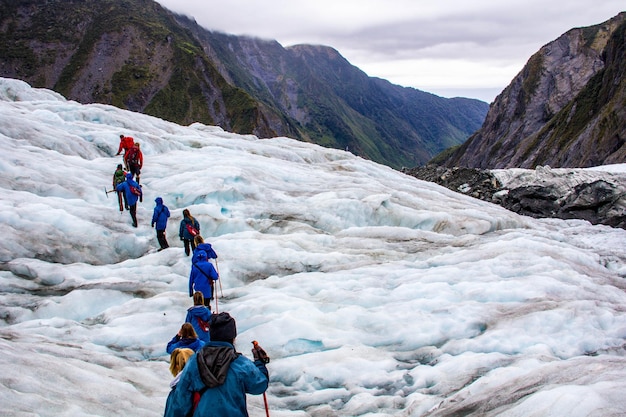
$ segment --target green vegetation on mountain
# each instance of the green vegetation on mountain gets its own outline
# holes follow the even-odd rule
[[[54,89],[68,98],[82,102],[99,102],[151,115],[182,124],[197,122],[217,125],[234,133],[254,134],[260,137],[287,136],[341,149],[347,149],[356,154],[397,168],[421,164],[443,149],[460,144],[481,125],[488,108],[486,103],[468,99],[446,99],[414,89],[396,86],[386,81],[369,77],[348,62],[333,48],[307,45],[285,48],[276,42],[224,34],[200,28],[192,19],[172,13],[151,0],[72,0],[39,2],[35,0],[0,0],[0,52],[3,57],[0,76],[22,79],[34,86]]]

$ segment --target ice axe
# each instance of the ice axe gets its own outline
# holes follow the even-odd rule
[[[112,192],[113,192],[117,191],[115,189],[111,190],[107,190],[106,187],[104,187],[105,193],[108,199],[108,194]]]

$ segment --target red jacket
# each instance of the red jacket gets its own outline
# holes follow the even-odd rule
[[[117,154],[120,154],[123,149],[125,152],[126,153],[134,144],[134,140],[132,137],[126,136],[120,139],[120,144],[118,149]]]
[[[143,155],[139,147],[135,146],[133,146],[133,147],[125,152],[124,156],[124,160],[127,166],[134,165],[131,160],[134,159],[137,161],[136,165],[140,168],[142,168],[143,164]]]

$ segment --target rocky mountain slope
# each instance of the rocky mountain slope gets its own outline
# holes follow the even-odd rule
[[[605,164],[626,162],[626,11],[599,25],[573,29],[543,47],[529,59],[525,67],[491,105],[483,126],[462,145],[439,155],[430,162],[450,167],[499,168],[521,167],[530,168],[541,165],[556,167],[586,167]]]
[[[276,42],[221,34],[201,28],[191,19],[173,14],[152,0],[72,0],[39,2],[35,0],[0,0],[0,76],[21,79],[36,87],[51,88],[69,98],[83,103],[98,102],[152,115],[182,124],[188,124],[197,121],[220,126],[228,131],[254,134],[260,137],[287,136],[328,146],[349,150],[359,155],[397,168],[422,164],[444,149],[462,143],[482,124],[489,105],[478,100],[441,98],[418,90],[396,86],[382,80],[369,77],[331,48],[306,45],[284,48]]]

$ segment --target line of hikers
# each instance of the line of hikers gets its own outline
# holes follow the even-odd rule
[[[168,345],[168,349],[171,353],[170,360],[170,371],[174,378],[170,383],[171,389],[166,401],[164,417],[211,416],[248,417],[246,394],[258,395],[265,394],[269,384],[269,375],[266,365],[270,359],[256,342],[252,344],[253,361],[236,351],[234,344],[237,336],[236,321],[226,312],[211,315],[208,329],[209,341],[203,342],[197,336],[191,324],[187,322],[183,324],[179,332]],[[174,347],[178,345],[186,347]]]
[[[137,206],[137,201],[143,202],[143,192],[139,184],[141,171],[143,164],[143,155],[140,149],[140,144],[134,141],[133,137],[120,135],[120,142],[117,155],[124,151],[123,160],[123,164],[118,164],[113,176],[113,189],[117,194],[120,212],[125,209],[130,212],[133,228],[138,226],[136,214]]]
[[[187,309],[185,320],[177,334],[167,343],[166,351],[170,356],[170,371],[174,378],[170,383],[170,392],[167,398],[164,417],[205,416],[248,416],[246,394],[265,394],[269,384],[269,375],[266,365],[270,360],[263,349],[254,341],[252,351],[254,362],[236,351],[234,344],[237,335],[236,322],[227,312],[218,312],[215,282],[219,280],[219,272],[209,259],[214,259],[217,266],[217,256],[210,243],[204,241],[199,234],[195,236],[188,291],[193,300],[193,306]],[[211,299],[215,299],[216,313],[211,312]],[[270,414],[266,405],[266,414]]]
[[[185,256],[192,254],[188,291],[193,300],[193,306],[187,309],[185,320],[177,334],[167,343],[166,351],[170,356],[170,371],[174,378],[170,383],[171,389],[166,401],[164,417],[211,416],[248,417],[246,394],[264,395],[269,385],[269,375],[266,365],[270,360],[263,349],[254,340],[252,349],[253,361],[236,351],[234,344],[237,334],[235,319],[226,312],[219,312],[217,307],[218,299],[215,289],[215,282],[219,280],[219,271],[217,267],[217,255],[210,243],[206,242],[200,234],[200,224],[191,214],[188,209],[184,209],[179,228],[179,238],[183,241]],[[144,158],[133,138],[121,135],[117,156],[124,150],[124,166],[118,165],[113,178],[113,186],[118,195],[120,211],[126,208],[130,213],[133,223],[133,227],[137,227],[136,209],[137,201],[142,201],[143,195],[139,181]],[[169,248],[165,231],[171,213],[161,197],[157,197],[150,226],[155,227],[160,250]],[[216,312],[211,312],[211,302],[215,298]],[[134,148],[139,156],[131,156]],[[265,400],[266,414],[269,417],[269,411]],[[215,260],[215,265],[209,260]]]
[[[127,209],[130,213],[133,227],[138,227],[137,214],[137,202],[143,202],[143,191],[141,185],[139,184],[143,158],[139,143],[135,142],[133,138],[122,134],[120,138],[120,142],[117,155],[124,151],[123,159],[124,165],[118,164],[113,176],[113,190],[117,193],[120,213]],[[196,242],[196,238],[200,233],[200,226],[198,222],[191,214],[188,209],[184,209],[179,228],[179,237],[184,246],[185,253],[188,257],[200,242]],[[169,208],[165,206],[161,197],[156,197],[151,223],[151,227],[156,228],[156,236],[160,247],[159,251],[169,247],[166,235],[167,222],[170,216]]]

